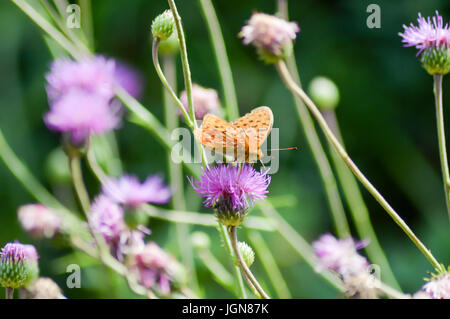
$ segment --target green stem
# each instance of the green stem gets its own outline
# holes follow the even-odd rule
[[[239,117],[238,103],[231,69],[222,33],[220,25],[213,5],[211,0],[199,0],[202,10],[204,16],[208,27],[210,38],[212,42],[218,68],[224,93],[225,104],[227,112],[227,117],[230,121]]]
[[[208,249],[200,249],[197,251],[197,255],[206,268],[207,268],[218,283],[230,291],[234,293],[236,292],[234,288],[234,280],[232,275],[228,271],[214,256]]]
[[[81,25],[84,35],[86,36],[88,45],[91,50],[91,51],[95,51],[94,48],[94,31],[93,26],[92,7],[91,0],[79,0],[79,2],[81,10]]]
[[[443,75],[439,74],[433,75],[434,83],[434,90],[436,110],[437,129],[439,145],[440,160],[441,164],[443,184],[447,210],[450,219],[450,178],[447,155],[446,146],[445,127],[444,123],[443,106],[442,87],[442,83]]]
[[[268,200],[264,202],[259,202],[259,207],[264,215],[270,218],[272,224],[274,225],[278,232],[305,261],[313,270],[315,270],[318,262],[316,257],[312,248],[304,238],[294,230],[292,226],[285,221],[272,206]],[[325,270],[320,272],[321,276],[329,283],[339,291],[341,292],[345,291],[341,280],[332,272]]]
[[[191,275],[191,282],[198,295],[199,292],[199,284],[197,278],[197,274],[194,261],[193,250],[189,237],[190,227],[186,224],[177,223],[175,226],[176,230],[178,245],[182,261],[186,266]],[[183,172],[181,164],[174,163],[171,159],[171,151],[167,150],[167,160],[172,197],[172,205],[175,210],[185,210],[186,208],[184,197],[183,176]],[[163,97],[165,111],[166,127],[170,132],[178,127],[178,115],[176,111],[176,107],[169,96],[166,90],[163,91]],[[166,56],[163,60],[164,75],[166,75],[169,86],[176,90],[176,70],[175,61],[173,56]]]
[[[286,299],[293,298],[290,292],[286,282],[283,277],[279,268],[269,248],[260,233],[256,231],[248,231],[248,235],[256,254],[261,261],[264,268],[268,276],[271,281],[273,287],[279,298]]]
[[[238,262],[244,274],[256,290],[261,298],[266,299],[270,299],[270,298],[261,286],[247,265],[243,258],[240,250],[238,246],[237,233],[237,228],[233,226],[232,225],[229,229],[230,233],[231,241],[232,246]],[[250,286],[252,289],[251,285]]]
[[[324,188],[328,204],[334,223],[337,235],[342,238],[350,237],[350,232],[348,223],[336,180],[331,167],[321,143],[312,119],[306,107],[302,101],[294,96],[294,100],[299,120],[314,159],[317,165]],[[301,86],[301,83],[294,55],[291,55],[287,60],[289,70],[293,75],[298,86]],[[278,0],[278,12],[284,19],[288,19],[287,0]]]
[[[6,287],[5,288],[5,299],[14,299],[14,288]]]
[[[186,122],[191,129],[194,129],[194,126],[192,120],[189,116],[182,103],[179,99],[169,83],[166,78],[160,66],[158,56],[158,49],[160,41],[160,38],[155,38],[153,42],[152,49],[152,57],[154,66],[161,81],[163,85],[170,94],[172,98],[178,106],[184,117]]]
[[[234,249],[232,245],[230,237],[227,230],[225,226],[219,223],[219,228],[218,228],[228,254],[230,256],[233,266],[233,270],[235,275],[237,287],[238,295],[240,299],[246,299],[247,297],[246,293],[242,276],[239,267],[234,263],[236,256],[234,252]]]
[[[73,185],[81,206],[83,210],[88,218],[90,211],[90,201],[89,196],[85,187],[82,174],[80,156],[77,154],[69,154],[69,165],[72,176]]]
[[[330,147],[330,152],[337,174],[339,180],[342,186],[343,193],[348,203],[352,216],[356,230],[360,238],[364,238],[369,239],[370,243],[365,248],[369,258],[373,263],[380,265],[385,281],[399,290],[401,288],[397,282],[384,252],[379,242],[376,234],[371,222],[368,209],[365,203],[355,177],[338,154]],[[331,110],[323,113],[325,119],[332,130],[345,148],[334,110]]]
[[[412,231],[409,227],[390,205],[359,169],[352,160],[328,126],[325,120],[316,105],[296,83],[291,76],[284,61],[279,60],[276,65],[277,70],[289,90],[303,101],[318,123],[330,143],[361,183],[377,201],[408,236],[425,256],[435,269],[442,270],[441,266],[431,253]]]

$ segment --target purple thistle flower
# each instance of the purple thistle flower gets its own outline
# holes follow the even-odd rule
[[[7,243],[2,249],[0,253],[0,284],[4,287],[13,288],[17,288],[22,287],[28,278],[28,268],[27,263],[29,256],[30,258],[29,252],[26,253],[25,245],[18,243]]]
[[[113,201],[129,207],[135,208],[144,203],[164,204],[168,202],[171,196],[170,189],[165,185],[160,177],[155,175],[148,177],[142,184],[137,177],[129,175],[125,175],[117,179],[109,178],[104,182],[102,187],[103,193]]]
[[[228,219],[230,218],[229,222],[234,223],[233,216],[239,220],[235,222],[240,223],[245,215],[248,207],[254,205],[255,200],[263,200],[268,192],[268,188],[271,179],[267,172],[263,173],[257,171],[249,165],[244,165],[240,168],[236,166],[222,164],[208,169],[202,168],[203,174],[199,180],[194,183],[191,179],[190,182],[197,194],[206,198],[203,203],[208,207],[212,207],[216,209],[220,220],[226,224]]]
[[[90,222],[93,228],[97,230],[105,239],[105,240],[111,247],[115,247],[118,244],[123,233],[127,228],[124,219],[124,213],[122,208],[105,196],[101,195],[95,199],[91,209]]]
[[[65,58],[58,59],[53,62],[50,68],[50,73],[46,74],[47,83],[47,92],[50,102],[55,101],[67,93],[74,89],[83,90],[93,93],[104,98],[107,102],[114,96],[115,70],[115,64],[114,60],[105,58],[101,56],[97,56],[84,59],[80,61],[75,61]]]
[[[51,129],[60,132],[70,133],[71,141],[76,144],[80,144],[84,142],[87,137],[91,134],[97,135],[105,133],[117,127],[119,123],[120,119],[117,111],[115,111],[110,107],[109,102],[99,95],[82,90],[72,90],[65,94],[51,105],[50,111],[45,115],[44,120],[47,126]]]
[[[422,291],[428,296],[433,299],[450,299],[450,275],[449,273],[445,273],[432,279],[422,287]]]
[[[25,231],[29,232],[33,237],[38,238],[46,237],[47,238],[52,238],[59,230],[61,226],[62,221],[59,215],[55,212],[49,208],[44,205],[40,204],[28,204],[20,207],[18,211],[18,217],[21,224]]]
[[[143,86],[142,81],[143,83],[142,76],[138,72],[131,67],[125,63],[117,62],[115,69],[115,75],[114,73],[116,83],[123,87],[129,94],[135,98],[139,98],[142,93]]]
[[[424,49],[435,48],[433,49],[448,48],[450,45],[450,29],[448,24],[444,25],[442,15],[441,17],[436,10],[436,16],[425,19],[419,12],[418,17],[418,26],[414,26],[411,22],[410,26],[403,25],[404,32],[399,34],[403,39],[402,41],[405,47],[415,46],[419,50],[417,54],[418,56]]]
[[[325,234],[312,244],[316,255],[318,257],[319,267],[327,268],[336,272],[343,277],[360,273],[365,272],[369,264],[365,258],[357,253],[357,250],[362,248],[367,245],[367,241],[355,242],[352,238],[338,239],[330,234]]]

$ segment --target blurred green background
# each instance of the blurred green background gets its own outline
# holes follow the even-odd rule
[[[349,153],[357,164],[439,260],[447,265],[450,260],[449,227],[441,181],[431,77],[421,67],[412,48],[402,48],[398,32],[402,31],[402,24],[416,21],[418,11],[429,17],[437,8],[447,22],[450,17],[450,4],[447,0],[399,1],[290,1],[290,19],[298,22],[302,30],[294,48],[303,84],[307,84],[316,75],[325,75],[334,80],[340,89],[341,99],[337,114]],[[265,65],[257,59],[254,49],[243,45],[237,34],[252,12],[275,12],[275,0],[215,0],[215,5],[222,27],[233,71],[241,115],[259,105],[269,105],[275,113],[275,127],[280,127],[280,146],[300,146],[297,152],[280,152],[280,171],[273,176],[269,196],[280,205],[279,212],[310,242],[333,227],[320,178],[298,122],[291,95],[283,86],[273,67]],[[42,116],[48,109],[44,78],[52,59],[39,29],[11,1],[0,1],[0,126],[12,147],[44,185],[56,191],[59,198],[70,200],[70,188],[55,183],[44,168],[48,154],[59,146],[59,137],[44,126]],[[66,295],[73,298],[88,297],[108,298],[133,297],[122,280],[64,246],[46,241],[35,242],[22,231],[16,216],[17,207],[34,200],[0,161],[0,245],[15,240],[35,244],[40,254],[41,274],[55,279],[63,288]],[[96,51],[129,63],[143,73],[146,87],[141,102],[163,121],[162,88],[151,62],[150,27],[152,19],[168,7],[165,0],[106,1],[96,0],[92,2]],[[367,192],[363,191],[375,229],[400,284],[405,292],[416,292],[423,284],[422,278],[432,269],[423,256]],[[197,0],[176,1],[185,26],[193,82],[220,90],[221,86],[206,27]],[[117,133],[124,169],[141,177],[160,171],[167,177],[166,152],[144,129],[125,122]],[[333,298],[338,294],[305,264],[280,237],[274,234],[263,234],[273,252],[294,298]],[[152,220],[153,239],[178,256],[173,224]],[[209,272],[198,262],[199,281],[206,296],[214,298],[231,297],[229,293],[213,281]],[[82,289],[68,289],[65,285],[65,265],[73,262],[82,263]],[[216,229],[194,227],[191,229],[207,231],[211,238],[213,252],[229,269],[230,265]],[[381,6],[381,29],[366,28],[367,7],[372,2]],[[189,210],[198,210],[200,199],[186,186]],[[253,267],[258,278],[269,283],[258,259]],[[450,104],[450,83],[444,78],[444,107]],[[92,197],[97,193],[98,187],[93,177],[86,173]],[[445,108],[448,128],[450,112]],[[179,88],[184,83],[179,72]]]

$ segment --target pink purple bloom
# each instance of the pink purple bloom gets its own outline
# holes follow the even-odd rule
[[[7,243],[2,249],[0,253],[0,283],[3,287],[16,288],[22,287],[26,281],[28,277],[28,271],[26,263],[28,258],[30,257],[23,244],[17,243]]]
[[[142,82],[142,76],[135,70],[126,64],[117,61],[114,74],[116,82],[126,90],[132,97],[138,98],[141,96],[143,87]]]
[[[166,294],[170,293],[170,281],[171,273],[170,269],[171,265],[174,261],[172,257],[169,255],[155,243],[152,242],[147,244],[138,252],[133,257],[133,268],[137,272],[140,283],[147,288],[153,288],[156,284],[161,292],[161,293]]]
[[[450,29],[448,24],[444,25],[442,15],[441,17],[436,10],[436,16],[425,19],[419,12],[418,17],[418,26],[414,26],[411,22],[410,26],[403,25],[404,32],[399,34],[403,39],[402,41],[406,47],[414,46],[419,50],[418,55],[425,49],[433,48],[437,49],[443,47],[448,48],[450,45]]]
[[[283,57],[285,55],[285,51],[291,49],[292,43],[300,29],[295,22],[289,22],[275,16],[262,13],[254,13],[249,20],[247,25],[244,26],[239,34],[239,36],[243,38],[243,43],[247,45],[251,43],[258,49],[259,53],[268,53],[277,58]]]
[[[75,61],[65,58],[58,59],[53,62],[50,68],[50,73],[46,74],[47,83],[47,92],[50,102],[55,101],[67,93],[74,89],[83,90],[97,95],[108,101],[114,96],[115,72],[115,64],[114,60],[105,58],[101,56],[97,56],[84,59],[80,61]]]
[[[124,213],[122,207],[118,205],[107,197],[102,195],[97,197],[93,204],[91,209],[90,222],[93,228],[97,230],[105,239],[108,244],[115,247],[119,242],[122,235],[127,228],[124,219]]]
[[[352,238],[338,239],[330,234],[326,234],[321,236],[318,240],[313,243],[313,247],[316,255],[318,257],[319,267],[329,269],[335,271],[343,277],[360,273],[366,271],[369,264],[367,259],[357,253],[357,250],[362,248],[368,243],[364,242],[355,242]]]
[[[195,118],[201,120],[208,112],[219,116],[220,110],[220,104],[217,92],[216,90],[212,89],[205,88],[197,84],[193,84],[192,90],[192,94],[195,111]],[[188,100],[186,91],[183,91],[180,96],[180,100],[188,113],[189,113]],[[181,111],[178,108],[179,115],[182,115]]]
[[[50,110],[45,116],[44,120],[47,126],[55,131],[69,133],[73,143],[78,144],[83,143],[90,134],[97,135],[105,133],[117,127],[120,121],[120,118],[117,111],[115,111],[110,107],[109,102],[99,95],[86,91],[85,90],[72,90],[65,94],[51,105]]]
[[[245,215],[248,207],[254,205],[255,200],[263,200],[268,192],[268,188],[271,179],[267,172],[263,173],[257,171],[249,165],[244,165],[240,168],[236,166],[222,164],[208,169],[203,168],[203,174],[199,180],[194,182],[190,180],[191,184],[197,193],[199,195],[206,198],[203,203],[208,207],[212,207],[216,209],[219,216],[224,215],[231,218],[229,214],[234,215],[238,218],[237,223]]]
[[[59,230],[62,222],[60,216],[55,212],[49,208],[41,204],[28,204],[20,207],[18,211],[18,217],[21,224],[25,231],[29,232],[33,237],[40,238],[44,237],[48,238],[52,238]]]
[[[445,273],[432,279],[422,287],[422,291],[431,298],[434,299],[450,299],[450,275],[449,273]]]
[[[142,184],[137,177],[129,175],[125,175],[117,179],[110,178],[103,183],[103,193],[115,202],[126,206],[135,207],[145,203],[164,204],[168,202],[171,196],[170,189],[164,184],[162,179],[158,176],[149,176]]]

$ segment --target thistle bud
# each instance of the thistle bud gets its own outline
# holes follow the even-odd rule
[[[315,77],[311,82],[308,89],[308,93],[320,109],[325,110],[330,110],[335,109],[338,105],[340,97],[339,91],[337,87],[333,81],[325,77],[319,76],[321,77]]]
[[[37,261],[37,254],[34,255],[30,253],[30,248],[18,243],[8,243],[3,248],[0,254],[0,283],[3,287],[10,288],[19,288],[24,286],[33,274],[30,272],[34,271],[33,267]]]
[[[172,10],[166,10],[161,14],[159,15],[153,20],[151,28],[153,37],[155,38],[159,38],[161,40],[165,40],[169,38],[173,32],[175,23],[173,15],[171,11]]]
[[[238,248],[247,266],[250,267],[253,263],[255,258],[255,254],[252,248],[245,242],[239,242],[238,244]]]
[[[422,56],[422,64],[426,71],[431,75],[439,74],[444,75],[450,72],[450,49],[446,47],[440,48],[430,48],[423,51]]]

